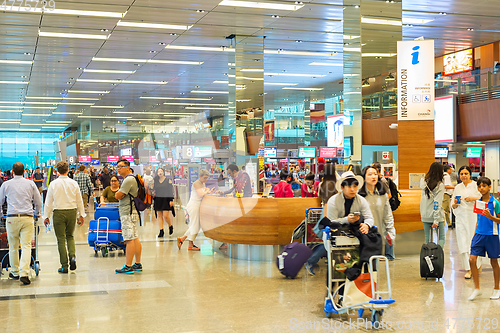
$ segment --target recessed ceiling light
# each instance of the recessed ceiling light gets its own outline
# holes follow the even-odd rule
[[[289,51],[281,49],[277,49],[279,50],[264,50],[265,55],[266,54],[270,54],[289,55],[294,55],[315,56],[320,56],[329,57],[333,56],[338,52],[332,52],[328,53],[326,52],[317,52],[297,51]]]
[[[23,81],[0,81],[0,84],[27,84],[25,85],[29,84],[29,82]]]
[[[162,42],[157,43],[160,45],[166,45],[166,43]]]
[[[110,92],[108,91],[96,91],[88,90],[90,91],[74,90],[68,90],[68,93],[81,93],[98,94],[107,94]]]
[[[100,31],[104,32],[108,32],[110,30],[106,29],[101,29]]]
[[[279,4],[275,3],[259,2],[250,1],[230,0],[224,0],[219,3],[220,6],[243,7],[251,8],[270,9],[280,10],[295,11],[303,7],[303,3],[293,5]]]
[[[28,77],[24,75],[22,76],[20,77],[22,78],[26,78]]]
[[[211,93],[215,94],[229,94],[229,92],[227,91],[210,91],[198,90],[194,90],[190,92],[193,93],[213,94]]]
[[[47,37],[64,38],[68,38],[89,39],[95,39],[104,40],[108,39],[109,35],[102,35],[82,34],[65,33],[45,32],[39,31],[39,36],[42,37]]]
[[[177,34],[175,33],[170,33],[171,36],[177,36]],[[161,45],[166,45],[164,43]]]
[[[120,109],[124,107],[124,106],[121,105],[117,106],[101,105],[92,105],[91,108],[103,108],[116,109]]]
[[[195,10],[200,13],[204,13],[205,11],[206,10],[197,9],[199,10]]]
[[[25,52],[24,55],[31,55],[31,53],[27,52]]]
[[[161,97],[145,96],[141,96],[140,99],[156,99],[163,100],[161,99],[168,100],[189,100],[204,101],[208,101],[213,99],[211,98],[197,98],[171,97]],[[182,92],[181,94],[183,94]]]
[[[163,85],[169,83],[165,81],[145,81],[125,80],[110,80],[90,79],[78,79],[75,81],[80,82],[103,83],[114,83],[119,84],[117,83],[134,84],[150,84]]]
[[[34,62],[32,61],[26,61],[10,60],[0,60],[0,64],[4,63],[7,64],[27,64],[25,65],[31,64]]]
[[[206,51],[227,52],[235,52],[235,48],[221,47],[212,47],[194,46],[190,46],[172,45],[168,45],[164,48],[171,49],[187,50],[200,51]]]
[[[153,23],[131,22],[127,22],[119,21],[116,26],[125,26],[129,27],[148,28],[165,29],[182,30],[188,30],[193,26],[179,25],[157,24]]]
[[[445,12],[440,12],[439,15],[447,15],[447,13]]]
[[[280,16],[278,15],[272,15],[272,18],[280,18]]]
[[[361,7],[358,5],[353,6],[356,8],[357,8]]]
[[[302,43],[302,40],[297,40],[294,42],[301,43]]]
[[[150,50],[149,53],[156,53],[158,51]]]
[[[94,73],[106,73],[123,74],[133,74],[137,71],[131,71],[113,70],[105,70],[87,69],[82,70],[85,72]]]
[[[468,31],[474,31],[474,29],[472,28],[467,28]]]

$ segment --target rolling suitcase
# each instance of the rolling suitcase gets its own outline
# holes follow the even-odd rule
[[[429,243],[422,245],[420,255],[420,274],[422,278],[442,278],[444,269],[444,253],[442,247],[438,244],[434,243],[432,240],[433,233],[431,227],[430,234],[430,239]],[[437,232],[439,239],[439,228]]]
[[[116,245],[121,246],[123,242],[122,232],[121,227],[121,221],[114,221],[103,218],[99,220],[90,220],[89,225],[88,240],[89,246],[93,247],[96,240],[106,239],[108,241]]]
[[[120,220],[119,210],[117,205],[107,205],[105,206],[97,207],[94,214],[94,219],[97,220],[104,217],[109,219],[111,221],[116,221]]]
[[[294,278],[298,273],[302,267],[312,254],[312,250],[304,244],[295,242],[294,242],[285,246],[283,252],[277,256],[277,264],[278,268],[283,275]]]

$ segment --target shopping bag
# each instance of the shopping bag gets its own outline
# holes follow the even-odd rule
[[[371,284],[371,276],[369,272],[365,272],[360,274],[355,280],[351,281],[347,278],[345,283],[344,294],[342,304],[345,307],[367,302],[373,299],[372,289]],[[374,292],[376,289],[376,283],[374,280]]]

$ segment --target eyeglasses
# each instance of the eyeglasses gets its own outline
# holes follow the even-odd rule
[[[120,169],[125,167],[127,166],[117,166],[117,169]]]
[[[111,182],[118,182],[118,180],[111,180]]]

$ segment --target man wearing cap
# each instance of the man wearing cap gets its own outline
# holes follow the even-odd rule
[[[361,176],[357,176],[351,171],[346,171],[337,181],[335,185],[338,193],[331,197],[328,201],[326,207],[326,215],[330,220],[334,220],[340,223],[345,224],[350,223],[355,224],[362,219],[358,229],[364,234],[367,234],[370,227],[374,226],[374,221],[368,201],[357,193],[358,189],[363,186],[364,181]],[[309,274],[314,275],[313,266],[318,262],[321,257],[326,256],[326,251],[324,247],[315,247],[312,255],[304,265]]]

